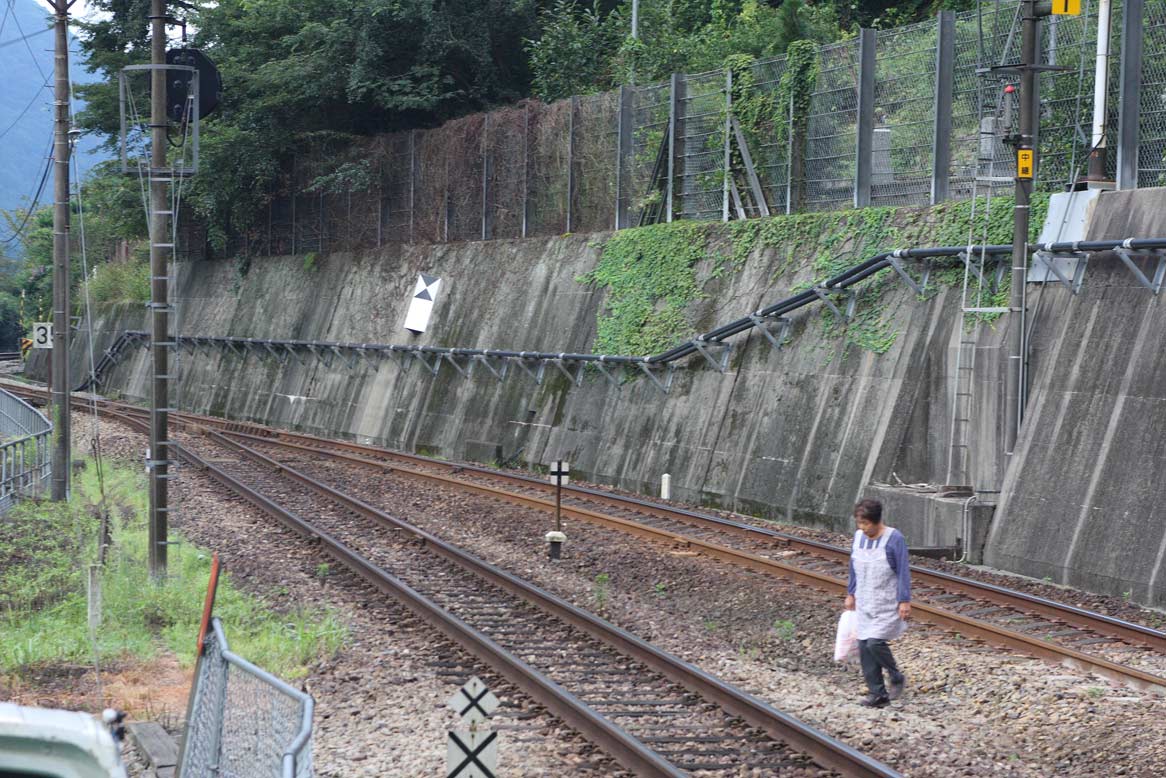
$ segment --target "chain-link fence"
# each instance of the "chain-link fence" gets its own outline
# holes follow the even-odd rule
[[[51,443],[52,425],[45,416],[26,402],[6,391],[0,389],[0,474],[0,513],[6,512],[19,498],[40,496],[51,479]]]
[[[181,755],[178,775],[183,778],[309,778],[313,775],[311,732],[314,703],[310,695],[296,689],[231,652],[220,622],[216,617],[206,635],[204,653],[200,658]]]
[[[546,104],[533,101],[452,121],[438,128],[391,134],[348,146],[318,146],[292,160],[271,196],[264,222],[244,234],[230,234],[227,254],[298,254],[367,247],[389,242],[430,242],[508,238],[600,230],[668,220],[753,217],[762,214],[847,208],[866,195],[857,182],[869,176],[872,205],[924,205],[943,195],[953,199],[1012,191],[1019,115],[1018,75],[1004,68],[1020,59],[1020,5],[1013,0],[933,21],[873,32],[874,78],[860,79],[860,39],[818,47],[815,80],[806,106],[783,80],[785,57],[765,58],[731,74],[720,70]],[[1082,15],[1045,17],[1041,24],[1039,90],[1038,187],[1056,192],[1082,179],[1091,147],[1098,0],[1082,0]],[[1137,165],[1139,186],[1166,185],[1166,0],[1145,0]],[[1108,173],[1116,173],[1123,7],[1113,3],[1107,122]],[[179,223],[182,258],[202,256],[189,244],[219,243],[222,231],[199,226],[186,216]],[[940,49],[951,52],[951,71],[939,73]],[[939,117],[936,107],[950,87],[951,109]],[[944,154],[935,140],[951,135]],[[870,118],[869,137],[857,136]],[[859,140],[871,152],[859,159]]]
[[[699,74],[688,75],[683,78],[677,99],[676,164],[678,199],[674,199],[674,217],[690,219],[721,219],[725,197],[725,167],[726,75],[724,70]]]
[[[871,170],[871,203],[877,205],[926,205],[930,202],[934,146],[937,29],[934,21],[878,32],[876,40],[876,66]]]
[[[853,205],[856,162],[856,135],[859,76],[857,39],[822,47],[820,51],[818,76],[810,101],[805,159],[804,209],[811,211],[835,210]]]
[[[1137,186],[1142,187],[1166,186],[1166,0],[1146,0],[1143,31],[1143,63],[1141,89],[1139,104],[1139,138]]]
[[[783,98],[780,86],[787,63],[785,56],[756,62],[752,67],[753,89],[753,100],[762,100],[764,109],[756,118],[756,126],[746,126],[743,132],[770,214],[786,213],[789,201],[791,124],[792,98]],[[758,215],[750,211],[748,216]]]

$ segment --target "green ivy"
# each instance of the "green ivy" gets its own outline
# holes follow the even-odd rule
[[[694,222],[675,222],[616,232],[605,243],[599,264],[594,270],[576,280],[607,288],[605,306],[598,319],[595,350],[606,353],[641,355],[656,353],[674,344],[691,326],[685,316],[685,308],[703,296],[696,278],[696,264],[706,257],[709,226]]]

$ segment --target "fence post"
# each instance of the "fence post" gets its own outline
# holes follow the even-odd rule
[[[632,133],[632,119],[630,103],[633,94],[632,90],[621,84],[618,95],[617,130],[616,170],[616,198],[615,229],[621,229],[628,226],[627,202],[627,183],[624,173],[625,162],[630,156]]]
[[[1144,0],[1124,0],[1122,8],[1123,25],[1122,32],[1120,74],[1120,97],[1118,131],[1117,170],[1117,186],[1119,190],[1134,189],[1138,187],[1139,131],[1139,114],[1143,58]]]
[[[530,166],[529,161],[530,103],[528,102],[524,107],[523,155],[522,215],[521,224],[521,237],[526,238],[528,233],[529,209],[529,176]]]
[[[933,205],[947,200],[949,196],[949,178],[951,159],[951,140],[953,97],[955,12],[941,9],[937,18],[935,99],[934,103],[933,162],[930,203]]]
[[[732,73],[731,68],[725,68],[725,102],[723,178],[722,195],[722,222],[727,222],[729,218],[729,194],[731,170],[731,143],[732,121]]]
[[[870,205],[871,191],[875,73],[876,66],[875,49],[875,31],[871,29],[861,29],[859,40],[859,60],[856,141],[856,164],[854,198],[854,208],[862,208]]]
[[[492,192],[489,183],[491,175],[492,159],[489,149],[489,142],[490,114],[486,113],[483,118],[482,141],[482,197],[481,234],[482,240],[489,240],[492,236],[492,215],[493,211],[491,201]]]
[[[416,166],[416,157],[415,142],[416,130],[411,130],[409,136],[409,242],[411,245],[414,241],[415,206]]]
[[[668,147],[667,174],[665,204],[665,222],[671,222],[673,218],[675,167],[677,149],[677,124],[679,116],[679,102],[680,74],[672,73],[670,81],[669,116],[667,141]]]
[[[575,170],[576,132],[576,117],[578,110],[578,96],[572,95],[570,99],[568,129],[568,156],[567,189],[566,232],[572,232],[574,224],[574,203],[577,185]]]
[[[444,157],[443,196],[443,241],[448,243],[449,237],[451,214],[451,204],[449,180],[449,167],[448,148]]]
[[[296,171],[296,158],[293,154],[291,175],[290,182],[290,197],[291,201],[290,205],[291,217],[291,255],[295,256],[297,247],[296,234],[296,202],[298,190]]]

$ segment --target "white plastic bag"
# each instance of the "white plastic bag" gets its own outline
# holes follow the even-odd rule
[[[857,639],[857,620],[855,610],[844,610],[839,620],[834,653],[834,660],[840,662],[852,662],[857,660],[859,651]]]

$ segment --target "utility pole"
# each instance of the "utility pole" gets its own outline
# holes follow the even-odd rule
[[[167,163],[166,64],[166,17],[164,0],[151,0],[150,22],[151,26],[151,160],[149,173],[150,207],[149,219],[151,298],[151,349],[153,374],[150,423],[149,480],[150,511],[148,564],[151,577],[159,581],[167,570],[170,448],[168,418],[169,349],[172,345],[169,330],[168,272],[170,255],[174,247],[170,226],[169,186],[173,175]]]
[[[1026,313],[1025,308],[1025,289],[1028,266],[1028,238],[1030,223],[1030,199],[1036,175],[1036,154],[1034,147],[1035,96],[1039,25],[1036,0],[1022,0],[1022,31],[1020,63],[1017,67],[1020,75],[1019,102],[1019,126],[1016,141],[1017,166],[1015,181],[1014,222],[1010,299],[1010,346],[1005,403],[1004,447],[1006,455],[1011,456],[1014,451],[1023,412],[1023,378]]]
[[[70,151],[68,134],[70,93],[68,51],[68,10],[72,3],[68,0],[55,0],[53,7],[55,15],[54,157],[53,276],[53,346],[51,359],[53,422],[52,482],[51,497],[54,501],[68,501],[71,464],[70,393],[69,357],[70,335],[70,277],[69,254],[70,191],[69,174]]]

